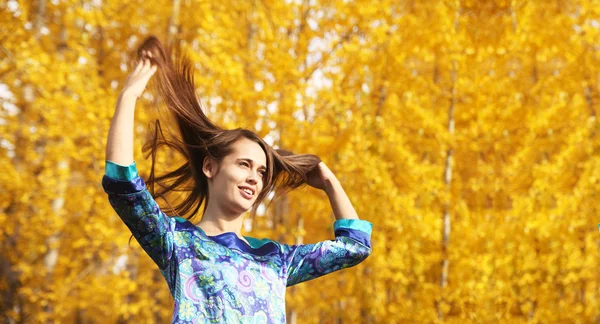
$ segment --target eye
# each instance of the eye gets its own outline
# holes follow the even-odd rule
[[[244,161],[240,162],[240,165],[242,165],[246,167],[250,167],[249,163]]]
[[[266,170],[260,170],[259,173],[263,178],[266,174]]]

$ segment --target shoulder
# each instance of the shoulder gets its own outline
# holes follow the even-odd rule
[[[173,217],[173,219],[179,223],[183,223],[187,222],[187,220],[183,218],[179,217]]]

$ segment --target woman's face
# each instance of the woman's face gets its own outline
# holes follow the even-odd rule
[[[266,175],[266,156],[259,144],[246,138],[242,138],[232,145],[232,152],[223,159],[220,164],[218,170],[215,175],[213,163],[212,181],[209,181],[210,199],[217,203],[221,209],[229,214],[240,214],[249,210],[256,200],[256,198],[263,188],[263,179]]]

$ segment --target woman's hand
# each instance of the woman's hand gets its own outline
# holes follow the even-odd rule
[[[143,92],[149,80],[152,76],[157,70],[157,65],[152,65],[151,60],[152,54],[146,51],[142,51],[141,60],[137,62],[137,64],[134,69],[129,75],[126,80],[122,91],[121,93],[139,98]]]
[[[351,202],[342,187],[339,181],[328,167],[322,162],[320,162],[317,167],[308,174],[308,184],[315,188],[323,190],[326,192],[331,204],[334,215],[337,220],[342,219],[359,219],[357,214]]]
[[[325,190],[338,180],[329,168],[322,162],[320,162],[315,169],[308,173],[308,184],[317,189]]]

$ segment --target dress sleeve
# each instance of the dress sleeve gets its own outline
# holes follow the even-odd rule
[[[165,215],[160,209],[158,205],[148,190],[144,181],[138,174],[135,162],[128,166],[123,166],[107,160],[105,171],[102,181],[103,189],[107,193],[110,204],[146,252],[161,269],[165,269],[168,265],[173,252],[173,234],[175,226],[175,220]]]
[[[347,219],[339,219],[334,224],[335,240],[328,240],[313,244],[295,245],[291,245],[280,244],[283,256],[283,264],[287,277],[287,287],[319,277],[332,272],[357,265],[368,257],[372,251],[371,244],[371,233],[373,224],[365,220]]]

